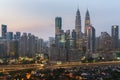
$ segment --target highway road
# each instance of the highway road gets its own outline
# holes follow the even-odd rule
[[[88,63],[74,62],[66,62],[61,64],[57,64],[45,65],[44,67],[40,65],[42,64],[28,64],[14,65],[0,65],[0,72],[13,71],[21,70],[28,69],[42,69],[45,68],[43,69],[49,68],[50,69],[61,68],[59,67],[63,68],[67,68],[79,66],[83,67],[86,66],[93,66],[98,65],[96,66],[110,65],[120,65],[120,61],[108,61],[106,62],[100,62]]]

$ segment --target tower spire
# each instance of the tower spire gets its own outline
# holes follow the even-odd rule
[[[79,5],[77,5],[77,10],[79,10]]]
[[[76,14],[75,27],[75,29],[77,33],[81,31],[81,18],[79,9],[78,7]]]

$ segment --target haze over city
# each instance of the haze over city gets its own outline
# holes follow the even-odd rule
[[[119,6],[120,1],[118,0],[115,1],[111,0],[91,0],[93,1],[87,0],[0,0],[0,24],[5,24],[8,26],[8,30],[10,31],[17,32],[15,31],[25,32],[29,32],[38,36],[46,40],[48,40],[48,37],[53,36],[55,36],[55,17],[57,16],[61,16],[62,18],[62,28],[65,30],[70,29],[74,29],[75,25],[75,17],[77,8],[79,8],[81,16],[82,26],[82,31],[84,28],[84,23],[85,13],[87,9],[89,10],[91,18],[91,22],[94,27],[95,27],[96,31],[96,35],[99,36],[102,31],[107,31],[109,34],[111,31],[111,25],[120,25],[119,23],[120,19],[120,9],[119,11],[120,5]]]

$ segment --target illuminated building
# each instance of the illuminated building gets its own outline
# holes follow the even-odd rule
[[[75,26],[76,38],[76,47],[80,50],[82,48],[81,41],[82,37],[81,26],[81,18],[79,8],[76,13]]]
[[[90,25],[87,30],[87,51],[89,52],[93,52],[91,53],[95,52],[95,28],[94,27]]]
[[[87,30],[90,24],[90,18],[89,11],[87,10],[85,18],[85,27],[84,30],[85,28],[84,34],[85,32],[85,36],[87,36]]]
[[[76,13],[75,28],[76,36],[77,40],[81,37],[80,32],[81,34],[81,18],[79,8]]]

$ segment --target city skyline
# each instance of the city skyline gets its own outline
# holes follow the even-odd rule
[[[21,1],[15,0],[8,1],[6,0],[1,0],[0,3],[0,12],[1,10],[0,19],[0,24],[6,24],[8,27],[8,31],[12,31],[15,32],[17,31],[31,33],[37,36],[46,40],[48,40],[48,37],[54,37],[55,31],[55,25],[54,20],[56,16],[58,16],[62,17],[63,23],[62,25],[63,29],[63,30],[74,29],[75,25],[75,19],[77,8],[79,8],[81,16],[82,26],[82,30],[84,33],[84,22],[85,14],[88,8],[91,18],[91,24],[95,27],[97,36],[99,36],[101,32],[106,31],[110,34],[111,32],[111,26],[114,25],[119,25],[119,20],[120,22],[119,16],[120,13],[119,8],[120,8],[118,0],[116,2],[107,0],[106,1],[102,0],[100,1],[94,0],[89,2],[89,0],[83,0],[85,1],[79,0],[72,0],[68,2],[68,0],[64,1],[64,0],[57,1],[53,0],[47,1],[49,0],[40,0],[42,1],[34,0],[19,0]],[[0,34],[1,36],[1,31]],[[68,3],[70,4],[67,4]]]

